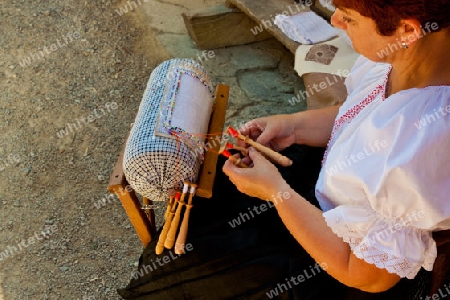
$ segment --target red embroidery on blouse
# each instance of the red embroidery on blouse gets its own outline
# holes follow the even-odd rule
[[[331,144],[335,137],[336,132],[345,124],[349,124],[362,110],[372,103],[375,98],[381,93],[383,102],[385,100],[385,96],[386,86],[390,73],[392,69],[392,66],[389,66],[382,84],[376,86],[374,90],[362,101],[351,108],[346,112],[342,116],[335,120],[333,128],[330,139],[329,139],[322,163],[322,166],[326,160],[329,150]]]

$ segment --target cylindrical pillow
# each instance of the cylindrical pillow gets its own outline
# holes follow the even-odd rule
[[[126,144],[123,162],[124,173],[127,180],[135,191],[151,200],[158,201],[167,200],[172,191],[182,189],[184,179],[195,183],[203,157],[204,142],[213,106],[213,86],[203,67],[193,60],[185,59],[172,59],[162,63],[152,72],[133,126]]]

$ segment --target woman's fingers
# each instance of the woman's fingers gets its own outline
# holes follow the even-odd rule
[[[254,141],[264,145],[270,147],[270,141],[277,135],[277,130],[273,128],[270,124],[270,118],[265,117],[263,118],[258,118],[246,123],[245,125],[241,127],[239,131],[242,135],[247,136]],[[246,143],[238,139],[237,144],[242,147],[249,147]]]
[[[249,157],[242,160],[243,164],[250,162],[250,168],[238,168],[233,162],[227,161],[224,165],[223,170],[237,188],[240,191],[250,196],[266,200],[270,198],[276,188],[283,180],[280,174],[274,165],[253,148],[250,148]],[[237,155],[236,158],[240,156]]]
[[[295,135],[293,126],[289,124],[289,120],[286,115],[278,115],[274,116],[258,118],[250,121],[240,128],[240,133],[245,136],[247,136],[254,141],[270,148],[276,151],[280,151],[291,145],[295,142]],[[248,147],[248,145],[238,139],[237,144],[241,147]]]
[[[242,158],[242,162],[250,167],[254,166],[252,165],[252,161],[250,157],[248,156],[246,156]]]
[[[246,123],[240,128],[239,127],[239,132],[244,135],[250,135],[250,133],[251,131],[259,128],[259,126],[257,126],[257,123],[259,119],[254,119]]]
[[[245,136],[248,136],[253,139],[256,140],[265,129],[266,125],[266,118],[259,118],[250,121],[243,125],[239,130],[240,133]]]

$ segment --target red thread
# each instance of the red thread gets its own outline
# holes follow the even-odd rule
[[[221,152],[221,154],[228,158],[232,155],[231,154],[228,150],[225,150]]]
[[[236,137],[240,136],[239,135],[238,131],[231,127],[228,127],[228,131],[232,136],[236,138]]]

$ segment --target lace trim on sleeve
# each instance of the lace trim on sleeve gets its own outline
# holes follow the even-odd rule
[[[373,210],[353,205],[342,205],[326,212],[324,216],[328,225],[333,231],[337,235],[343,239],[350,247],[355,256],[371,264],[375,264],[379,268],[385,269],[390,273],[394,273],[402,277],[413,279],[422,267],[428,271],[432,270],[437,253],[435,241],[431,238],[431,233],[425,230],[418,229],[411,226],[395,226],[395,220],[386,220],[379,217]]]

